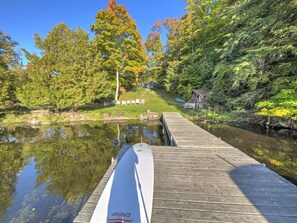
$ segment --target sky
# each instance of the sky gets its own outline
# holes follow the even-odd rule
[[[24,48],[30,52],[37,52],[34,42],[33,37],[36,32],[44,38],[51,29],[60,22],[66,23],[70,28],[75,29],[79,26],[84,30],[89,32],[92,39],[92,35],[90,29],[90,25],[95,23],[95,14],[101,9],[106,9],[109,0],[0,0],[1,9],[0,18],[0,31],[4,32],[11,36],[14,41],[18,42],[20,48]],[[117,0],[117,3],[125,5],[129,13],[136,22],[144,42],[151,27],[157,19],[165,19],[171,17],[181,18],[185,11],[186,4],[181,0]]]

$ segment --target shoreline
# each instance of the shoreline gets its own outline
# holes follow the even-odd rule
[[[77,124],[93,122],[121,122],[137,120],[144,121],[150,121],[150,120],[142,117],[147,117],[148,116],[136,113],[131,114],[130,113],[131,117],[121,115],[120,113],[106,114],[102,115],[98,114],[99,117],[89,117],[93,115],[82,111],[54,113],[47,110],[39,110],[37,111],[32,111],[31,113],[23,114],[15,114],[7,113],[4,117],[0,122],[0,126],[14,125],[18,125],[23,126],[21,125],[32,126],[45,126],[61,124]],[[155,119],[151,120],[152,121],[160,120],[161,116],[162,115],[158,115]],[[140,117],[135,117],[138,115]]]
[[[148,114],[148,110],[146,113],[142,112],[131,112],[123,115],[123,112],[113,111],[109,113],[101,113],[97,110],[91,111],[82,111],[84,110],[65,112],[55,113],[51,111],[47,110],[35,110],[28,113],[6,113],[0,122],[0,126],[15,125],[39,126],[43,126],[60,124],[67,123],[72,124],[76,124],[92,122],[120,122],[136,120],[145,121],[149,121]],[[206,116],[202,117],[194,113],[191,115],[186,113],[180,112],[186,118],[192,121],[196,121],[228,124],[237,123],[247,124],[258,125],[264,128],[286,129],[297,130],[297,121],[280,117],[271,117],[269,120],[267,117],[259,115],[252,113],[247,113],[243,116],[241,116],[230,118]],[[160,120],[161,116],[161,112],[151,112],[155,114],[153,120]]]
[[[275,117],[271,118],[269,125],[266,120],[268,118],[264,117],[263,117],[256,120],[237,119],[229,120],[217,119],[217,120],[201,118],[195,119],[198,121],[203,122],[216,123],[220,123],[224,124],[231,125],[235,123],[245,124],[250,125],[257,125],[263,128],[280,129],[284,129],[296,131],[297,129],[297,121],[284,119],[279,117]]]

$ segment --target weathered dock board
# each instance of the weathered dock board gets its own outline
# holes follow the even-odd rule
[[[176,147],[152,147],[154,156],[155,170],[154,200],[152,222],[157,223],[220,222],[242,222],[297,223],[297,187],[248,156],[185,119],[179,113],[163,113],[163,121],[171,141]]]

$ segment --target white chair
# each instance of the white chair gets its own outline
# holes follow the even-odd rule
[[[122,106],[126,106],[126,101],[122,101]]]

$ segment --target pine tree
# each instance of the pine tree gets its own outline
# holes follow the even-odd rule
[[[110,95],[109,86],[106,82],[106,74],[101,71],[101,61],[93,54],[91,44],[88,39],[88,34],[80,28],[76,31],[70,29],[66,24],[62,23],[54,27],[52,31],[48,33],[47,37],[43,40],[39,35],[35,35],[35,43],[42,53],[41,57],[26,52],[26,56],[29,61],[26,71],[28,80],[22,87],[18,89],[18,97],[22,104],[31,108],[74,108]]]
[[[21,69],[21,65],[19,61],[19,53],[16,52],[15,48],[17,44],[10,36],[0,31],[0,107],[10,107],[16,102],[15,89],[17,85],[18,77],[17,79],[18,74]]]

